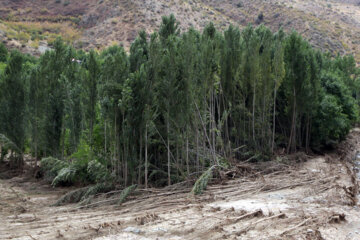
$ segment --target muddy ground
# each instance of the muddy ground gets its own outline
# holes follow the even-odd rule
[[[120,206],[102,204],[98,206],[80,210],[76,204],[59,207],[50,207],[68,188],[52,188],[46,183],[23,176],[14,177],[10,179],[0,179],[0,239],[42,240],[57,239],[94,239],[99,240],[132,239],[273,239],[360,239],[360,210],[357,197],[358,185],[355,160],[356,153],[360,148],[360,129],[355,129],[349,135],[347,140],[340,145],[336,151],[320,156],[309,156],[299,154],[261,165],[238,165],[235,178],[211,184],[203,195],[196,197],[189,194],[191,188],[179,185],[164,189],[139,190],[125,203]],[[106,200],[105,196],[99,196],[99,201]]]

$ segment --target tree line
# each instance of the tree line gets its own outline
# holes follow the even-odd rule
[[[315,49],[296,32],[286,34],[281,30],[275,33],[262,25],[255,28],[250,25],[242,30],[231,25],[223,32],[217,31],[211,22],[200,32],[192,28],[181,34],[175,16],[164,16],[159,30],[149,36],[142,30],[127,53],[122,46],[111,46],[100,52],[78,50],[58,39],[53,43],[53,49],[36,58],[16,51],[9,52],[0,44],[0,130],[1,160],[11,148],[11,158],[15,167],[21,166],[24,153],[29,153],[37,160],[43,159],[42,163],[58,182],[81,182],[88,183],[100,181],[98,176],[91,176],[94,171],[126,185],[135,183],[162,186],[182,181],[190,176],[198,175],[213,165],[224,165],[250,158],[254,161],[269,160],[274,154],[295,152],[301,150],[309,152],[332,146],[343,139],[359,118],[360,72],[352,56],[333,56]]]

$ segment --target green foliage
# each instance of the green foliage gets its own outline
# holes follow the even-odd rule
[[[57,173],[57,176],[53,179],[52,184],[54,187],[62,183],[74,183],[78,170],[75,166],[71,166],[63,168]]]
[[[170,37],[168,36],[175,35],[180,35],[179,24],[176,20],[173,14],[169,15],[171,16],[163,16],[162,18],[162,22],[159,30],[159,34],[162,40],[163,41],[164,41]]]
[[[61,184],[72,184],[76,182],[84,183],[96,181],[91,177],[95,174],[92,172],[88,172],[90,161],[92,155],[89,146],[85,144],[83,144],[76,153],[72,154],[70,158],[72,159],[71,162],[67,162],[52,158],[42,159],[42,166],[46,172],[49,171],[50,175],[54,177],[52,184],[54,186]],[[54,161],[53,165],[56,167],[53,169],[49,169],[48,166],[51,166],[51,161]],[[90,167],[91,170],[94,171],[94,167]],[[101,171],[96,174],[103,174]]]
[[[72,162],[63,161],[52,157],[43,158],[41,162],[41,166],[43,170],[52,180],[52,185],[55,186],[62,184],[72,184],[77,182],[82,183],[107,183],[112,182],[113,178],[105,166],[96,160],[92,160],[92,155],[90,149],[88,145],[82,145],[82,147],[75,153],[71,156]]]
[[[112,177],[109,172],[107,168],[102,164],[96,160],[95,160],[88,162],[87,172],[90,178],[95,182],[107,182],[112,180]]]
[[[349,121],[346,117],[346,115],[342,113],[342,108],[339,104],[337,98],[331,95],[325,95],[320,103],[318,114],[315,120],[316,128],[314,131],[314,138],[321,138],[317,140],[326,145],[330,145],[335,143],[339,140],[344,139],[351,126]],[[326,122],[326,125],[321,123]]]
[[[134,185],[132,185],[124,189],[121,193],[119,197],[119,201],[118,199],[117,203],[119,205],[126,201],[126,198],[132,193],[136,190],[137,186],[135,183]]]
[[[0,146],[1,146],[5,149],[10,149],[16,152],[21,154],[22,153],[21,149],[19,149],[15,143],[14,143],[4,135],[2,134],[0,134]]]
[[[0,113],[0,132],[4,134],[8,138],[22,151],[24,146],[25,138],[25,111],[26,107],[25,100],[25,85],[26,68],[24,68],[24,61],[25,59],[21,53],[17,51],[12,51],[8,63],[5,69],[3,82],[0,82]]]
[[[195,195],[198,195],[203,193],[206,189],[207,185],[209,181],[212,177],[213,171],[215,167],[216,166],[213,166],[208,169],[198,178],[193,187],[191,192]]]
[[[77,162],[82,163],[85,165],[87,165],[89,161],[90,162],[93,157],[93,153],[89,145],[86,141],[82,140],[76,152],[71,155],[70,157],[71,159],[75,159]]]
[[[360,87],[360,73],[353,56],[339,56],[334,58],[313,48],[296,32],[286,35],[281,29],[275,34],[263,25],[256,27],[250,25],[241,30],[231,25],[222,33],[210,22],[201,33],[192,28],[181,34],[178,21],[171,15],[163,17],[159,30],[148,37],[145,31],[140,31],[128,53],[120,46],[112,46],[100,52],[76,50],[58,38],[53,43],[53,50],[45,52],[38,60],[14,51],[8,57],[4,48],[0,45],[0,132],[7,137],[1,144],[18,148],[18,152],[29,151],[39,159],[45,156],[54,156],[41,160],[42,167],[55,185],[66,184],[95,184],[86,195],[86,200],[112,183],[128,186],[132,183],[161,186],[183,180],[188,176],[214,165],[228,167],[233,161],[251,159],[258,161],[270,160],[277,147],[286,147],[289,153],[300,149],[321,148],[341,141],[359,119]],[[213,172],[211,167],[202,175],[194,186],[193,193],[198,194],[204,190]],[[20,30],[25,27],[34,29],[33,25],[13,23]],[[257,22],[264,21],[264,16],[259,14]]]
[[[351,97],[350,92],[341,77],[340,78],[338,73],[324,72],[321,77],[321,83],[323,86],[323,92],[315,121],[313,131],[314,141],[314,145],[333,145],[344,139],[351,128],[353,123],[357,122],[359,114],[358,111],[358,105],[356,105],[355,99]]]
[[[101,193],[108,192],[114,189],[114,185],[109,183],[102,182],[88,188],[88,189],[82,197],[81,200],[81,202],[83,202],[87,199],[92,198],[90,197],[97,195],[95,194]]]
[[[7,60],[8,55],[8,51],[4,44],[2,43],[0,43],[0,62],[6,62]]]
[[[69,192],[56,201],[52,206],[62,206],[71,203],[78,203],[86,193],[88,191],[89,187],[85,187],[83,188],[77,189]]]
[[[69,163],[52,157],[46,157],[48,158],[43,158],[41,161],[41,167],[43,170],[49,177],[54,178],[58,175],[61,170],[69,167]]]

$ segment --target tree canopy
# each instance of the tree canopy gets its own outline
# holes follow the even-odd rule
[[[163,17],[159,31],[149,36],[142,30],[127,52],[120,46],[111,46],[99,52],[76,50],[59,39],[55,41],[53,48],[36,59],[15,51],[9,54],[4,46],[0,44],[0,64],[4,61],[4,69],[0,71],[0,132],[25,153],[30,153],[37,159],[45,159],[44,164],[57,184],[63,182],[93,182],[115,180],[127,185],[136,183],[161,186],[181,181],[215,164],[224,164],[235,159],[239,161],[254,156],[254,161],[266,161],[283,149],[289,152],[319,150],[325,147],[330,147],[343,140],[353,125],[358,121],[359,113],[360,73],[352,56],[331,56],[315,49],[295,31],[285,35],[281,28],[276,34],[262,25],[255,28],[250,25],[243,30],[231,25],[223,32],[217,31],[211,22],[202,32],[192,29],[181,33],[174,15]],[[99,173],[94,178],[94,171]]]

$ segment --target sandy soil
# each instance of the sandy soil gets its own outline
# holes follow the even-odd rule
[[[18,177],[6,180],[0,180],[0,239],[42,240],[57,239],[94,239],[99,240],[132,239],[283,239],[360,239],[360,211],[357,201],[358,184],[354,159],[356,152],[360,147],[360,131],[355,129],[349,136],[346,142],[342,143],[337,151],[323,156],[312,157],[296,155],[287,161],[267,163],[261,166],[250,166],[254,169],[248,174],[238,172],[238,178],[211,185],[203,195],[196,197],[189,194],[190,188],[177,186],[167,189],[152,189],[148,191],[139,191],[121,206],[112,206],[106,205],[94,208],[80,209],[75,205],[69,205],[62,207],[50,207],[67,189],[53,189],[47,185],[22,177]]]

